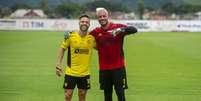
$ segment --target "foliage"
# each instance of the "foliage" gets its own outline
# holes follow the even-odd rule
[[[77,15],[78,15],[85,11],[85,8],[84,7],[79,5],[80,4],[72,3],[66,3],[62,4],[56,7],[55,11],[58,16],[59,14],[59,18],[60,17],[70,18],[77,17]]]
[[[175,12],[184,14],[185,13],[189,13],[201,11],[201,6],[197,5],[182,5],[177,7]]]
[[[32,7],[26,4],[16,4],[11,7],[12,11],[13,12],[17,10],[18,9],[31,9]]]
[[[143,19],[144,7],[144,0],[140,0],[138,6],[139,4],[138,9],[140,17],[140,19]]]
[[[201,6],[199,5],[184,4],[182,5],[176,5],[172,3],[168,3],[164,5],[163,4],[162,9],[165,11],[171,13],[183,14],[190,13],[194,13],[200,11],[201,11]]]
[[[6,7],[4,8],[0,8],[0,18],[4,17],[2,18],[7,17],[12,13],[12,10],[10,8]]]
[[[40,4],[40,8],[44,11],[45,14],[48,14],[49,13],[48,6],[48,0],[41,0]]]
[[[123,4],[117,3],[113,3],[103,0],[104,1],[99,0],[97,1],[90,2],[84,5],[88,8],[86,9],[90,11],[96,11],[94,10],[98,7],[103,7],[109,10],[110,11],[114,11],[125,12],[129,12],[131,11],[127,8],[123,6],[121,5]]]

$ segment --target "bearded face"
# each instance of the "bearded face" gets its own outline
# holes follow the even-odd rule
[[[108,24],[108,20],[106,19],[100,19],[99,22],[101,26],[106,26]]]
[[[82,24],[84,25],[80,25],[80,30],[86,32],[88,30],[89,26]]]
[[[103,10],[101,12],[100,10],[97,14],[97,17],[100,25],[102,26],[106,26],[108,23],[108,13]]]
[[[79,24],[81,32],[82,31],[86,32],[88,29],[90,25],[90,21],[89,18],[85,17],[83,17],[82,19],[81,17]]]

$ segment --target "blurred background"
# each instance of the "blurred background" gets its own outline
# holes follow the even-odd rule
[[[16,18],[20,19],[25,18],[35,18],[46,19],[65,18],[72,19],[77,18],[80,14],[84,12],[92,16],[90,17],[95,17],[95,8],[98,7],[104,7],[111,11],[111,17],[114,19],[131,19],[154,20],[200,20],[201,18],[201,1],[199,0],[9,0],[9,2],[6,0],[1,0],[0,3],[0,17],[3,18]]]

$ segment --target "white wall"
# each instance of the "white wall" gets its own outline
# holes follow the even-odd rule
[[[78,30],[79,26],[78,24],[78,20],[73,20],[55,19],[54,20],[46,19],[37,20],[31,19],[0,19],[0,30],[38,30],[57,31],[74,30]],[[201,20],[193,21],[156,21],[150,20],[152,21],[129,20],[113,20],[112,22],[116,23],[120,23],[125,24],[130,26],[134,26],[140,31],[146,32],[151,31],[157,32],[166,31],[182,31],[197,32],[201,32]],[[91,23],[90,30],[98,26],[99,26],[97,20],[91,20]]]

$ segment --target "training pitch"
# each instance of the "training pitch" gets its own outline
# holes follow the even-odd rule
[[[124,43],[124,49],[126,64],[128,84],[129,88],[126,92],[127,101],[201,101],[201,33],[183,32],[150,32],[144,33],[140,32],[135,35],[126,36]],[[60,78],[55,75],[55,68],[57,51],[63,37],[63,32],[33,31],[0,31],[0,100],[3,101],[64,101],[64,94],[62,86],[63,84],[63,76]],[[87,101],[103,101],[103,91],[99,90],[98,77],[98,62],[97,53],[94,49],[91,65],[91,88],[88,92],[87,97]],[[77,89],[75,89],[72,101],[78,101]],[[114,101],[118,101],[114,92],[113,91]],[[63,66],[65,66],[66,58],[63,62]]]

